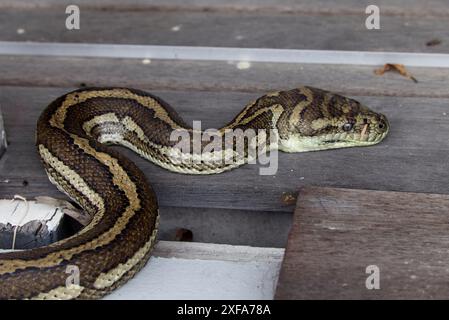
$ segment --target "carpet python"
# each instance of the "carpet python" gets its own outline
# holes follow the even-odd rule
[[[45,299],[100,298],[126,282],[146,264],[155,241],[159,217],[156,197],[144,175],[135,164],[107,145],[116,144],[128,147],[143,157],[170,171],[193,174],[210,174],[222,172],[239,166],[248,161],[248,152],[236,154],[231,143],[222,143],[222,149],[207,151],[204,143],[200,145],[201,161],[187,161],[200,156],[193,151],[186,152],[177,147],[170,134],[175,130],[180,130],[190,136],[196,134],[167,103],[155,96],[139,90],[124,88],[84,88],[63,95],[50,104],[42,113],[37,123],[36,142],[38,152],[51,182],[83,208],[92,218],[90,223],[74,235],[44,247],[0,254],[0,299],[21,299],[30,298]],[[263,129],[276,132],[276,143],[268,144],[268,150],[276,149],[287,152],[300,152],[348,147],[373,145],[383,140],[389,130],[389,123],[384,115],[372,111],[355,100],[312,87],[300,88],[267,94],[248,104],[229,124],[214,133],[220,137],[227,130]],[[68,266],[76,266],[80,272],[79,285],[66,285]],[[230,156],[236,161],[216,161]]]

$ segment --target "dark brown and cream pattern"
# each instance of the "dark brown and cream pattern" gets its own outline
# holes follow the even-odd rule
[[[181,150],[174,150],[176,142],[170,138],[173,130],[182,130],[190,136],[198,133],[186,124],[170,106],[159,98],[139,90],[124,88],[88,88],[70,92],[52,102],[43,112],[37,124],[36,143],[38,151],[50,180],[92,216],[92,221],[77,234],[46,247],[0,254],[0,299],[39,298],[44,299],[98,298],[113,290],[131,278],[148,260],[156,237],[159,216],[156,196],[144,175],[130,160],[105,145],[117,144],[130,148],[147,159],[171,171],[192,174],[210,174],[222,172],[244,164],[248,160],[246,154],[240,155],[235,163],[208,162],[207,153],[202,163],[176,162],[172,154],[180,154]],[[371,145],[380,142],[388,133],[389,125],[385,116],[374,112],[354,100],[316,88],[304,87],[291,90],[269,93],[250,103],[228,124],[216,132],[219,137],[227,130],[273,130],[277,132],[277,143],[268,147],[288,152],[301,152],[336,148]],[[78,266],[80,273],[80,285],[66,286],[67,266]],[[235,152],[232,145],[223,144],[223,149],[214,151],[216,160],[216,153]],[[193,150],[191,154],[181,154],[183,158],[196,157]],[[200,152],[206,153],[206,144],[202,143]]]

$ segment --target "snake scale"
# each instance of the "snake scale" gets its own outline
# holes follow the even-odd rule
[[[155,241],[159,218],[157,200],[142,171],[134,164],[107,144],[117,144],[130,148],[145,158],[171,171],[194,174],[212,174],[232,169],[248,161],[248,153],[237,155],[237,161],[226,163],[206,160],[198,162],[175,161],[177,157],[189,158],[194,157],[193,151],[187,154],[176,149],[171,137],[173,130],[181,129],[189,135],[196,134],[166,102],[155,96],[139,90],[124,88],[84,88],[66,94],[53,101],[42,113],[37,123],[36,142],[38,152],[51,182],[83,208],[93,218],[90,223],[74,235],[45,247],[0,254],[0,299],[19,299],[30,298],[45,299],[100,298],[129,280],[148,260]],[[277,142],[268,148],[288,152],[299,152],[376,144],[386,136],[389,130],[389,123],[384,115],[372,111],[355,100],[312,87],[300,88],[267,94],[250,103],[227,125],[216,132],[219,137],[227,129],[275,129]],[[80,285],[66,286],[67,267],[72,265],[79,267]],[[200,152],[213,154],[215,159],[224,157],[225,151],[236,157],[232,144],[223,144],[223,150],[207,151],[202,143]]]

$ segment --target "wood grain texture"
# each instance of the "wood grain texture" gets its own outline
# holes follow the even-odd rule
[[[138,59],[125,59],[29,57],[0,56],[0,85],[55,87],[76,87],[82,84],[89,86],[124,86],[146,88],[153,90],[216,91],[267,92],[304,85],[316,86],[340,93],[354,95],[444,97],[449,97],[446,82],[449,77],[449,69],[441,68],[407,68],[419,82],[416,84],[396,73],[386,73],[382,76],[374,75],[374,67],[364,66],[323,65],[315,64],[252,63],[249,69],[241,70],[237,68],[236,64],[217,62],[154,60],[145,65]]]
[[[171,173],[154,165],[125,149],[120,149],[141,167],[155,189],[161,206],[174,207],[220,208],[246,210],[292,212],[294,205],[282,202],[286,193],[296,194],[298,187],[313,185],[416,192],[449,193],[449,120],[448,111],[449,99],[388,97],[363,97],[355,97],[375,110],[386,114],[391,124],[391,131],[386,140],[375,146],[364,148],[353,148],[296,154],[279,153],[278,172],[272,176],[259,176],[259,165],[248,165],[226,173],[209,176],[193,176]],[[15,194],[27,196],[45,195],[59,197],[60,193],[48,180],[39,161],[34,144],[35,123],[39,114],[50,101],[71,89],[65,88],[37,88],[3,87],[0,93],[0,101],[4,114],[6,128],[11,145],[0,162],[0,197],[8,198]],[[253,93],[180,91],[151,91],[171,104],[189,124],[193,120],[202,120],[202,128],[218,128],[233,118],[245,104],[266,92]]]
[[[95,11],[85,10],[81,12],[80,30],[67,30],[65,24],[66,15],[64,8],[38,8],[32,10],[4,9],[0,11],[0,39],[6,41],[35,41],[134,44],[205,46],[306,49],[377,51],[449,52],[449,20],[445,17],[422,17],[382,16],[381,30],[368,30],[365,25],[366,14],[363,9],[359,15],[322,15],[309,13],[289,15],[273,12],[247,14],[249,13],[159,11]],[[428,47],[425,43],[437,37],[443,41],[440,45]],[[23,29],[24,33],[18,34],[17,29]]]
[[[276,294],[276,299],[447,299],[449,292],[449,257],[447,253],[449,245],[448,229],[449,225],[449,196],[443,195],[310,187],[302,189],[299,196]],[[368,276],[365,268],[370,265],[377,265],[380,270],[380,290],[366,290],[365,282]]]
[[[155,246],[152,255],[155,257],[170,258],[187,259],[212,260],[238,262],[277,262],[281,263],[284,255],[284,249],[280,248],[263,248],[252,246],[244,246],[224,245],[189,242],[160,241]]]
[[[111,11],[124,10],[146,10],[169,11],[190,11],[213,12],[272,12],[288,14],[304,13],[325,14],[362,14],[367,6],[373,4],[372,0],[342,0],[338,1],[320,0],[309,1],[305,0],[230,0],[226,1],[216,0],[130,0],[118,2],[113,0],[77,0],[76,2],[82,9]],[[381,8],[382,15],[394,15],[442,16],[449,16],[449,9],[445,0],[429,0],[425,1],[417,0],[377,0],[375,4]],[[0,8],[34,9],[39,8],[63,8],[74,3],[70,0],[1,0]]]

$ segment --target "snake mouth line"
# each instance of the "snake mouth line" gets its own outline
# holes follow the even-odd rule
[[[321,144],[326,145],[338,144],[359,145],[361,146],[366,145],[370,145],[378,143],[384,139],[388,133],[389,129],[385,130],[386,131],[380,133],[376,132],[367,133],[369,130],[370,126],[369,124],[365,124],[362,129],[360,133],[348,133],[344,132],[335,134],[329,134],[324,136]]]
[[[320,144],[326,145],[339,144],[344,144],[365,145],[369,145],[378,143],[384,139],[385,135],[386,134],[377,134],[379,135],[374,135],[364,138],[366,137],[361,137],[357,136],[353,137],[333,138],[326,138],[321,141]]]

